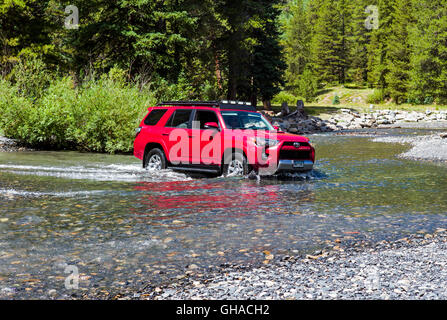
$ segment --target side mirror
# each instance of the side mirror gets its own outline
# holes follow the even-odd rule
[[[280,129],[282,128],[275,126],[274,125],[274,129],[279,133],[284,133],[284,131]]]
[[[219,130],[219,125],[215,122],[207,122],[209,123],[205,123],[204,127],[206,128],[204,129],[212,129]]]

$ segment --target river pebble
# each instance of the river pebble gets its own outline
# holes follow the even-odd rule
[[[429,236],[418,235],[394,242],[383,242],[367,247],[351,247],[341,252],[322,252],[319,258],[288,257],[271,265],[244,269],[238,267],[226,268],[202,281],[199,287],[197,279],[185,284],[173,284],[145,297],[151,299],[305,299],[422,299],[447,299],[447,291],[445,285],[447,278],[447,270],[445,270],[447,259],[447,233],[439,232]]]

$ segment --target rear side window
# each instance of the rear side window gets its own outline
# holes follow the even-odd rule
[[[205,111],[199,110],[196,112],[195,119],[193,125],[202,130],[206,129],[205,126],[206,123],[211,122],[219,123],[216,113],[212,111]]]
[[[185,129],[189,127],[189,122],[192,111],[193,110],[186,110],[178,109],[173,113],[171,117],[168,121],[166,125],[168,127],[181,128],[185,128]]]
[[[163,116],[166,113],[167,109],[155,109],[151,111],[144,121],[144,124],[149,126],[153,126],[157,124]]]

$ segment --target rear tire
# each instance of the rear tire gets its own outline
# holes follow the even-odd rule
[[[243,154],[239,152],[235,152],[230,155],[228,155],[225,159],[223,166],[223,175],[226,177],[231,177],[235,176],[239,177],[247,175],[249,171],[249,168],[248,163],[246,158]]]
[[[163,170],[167,168],[167,161],[164,152],[158,148],[154,148],[149,151],[145,157],[144,166],[145,169],[149,171],[158,171]]]

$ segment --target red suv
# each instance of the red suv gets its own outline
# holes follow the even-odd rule
[[[248,103],[233,101],[205,102],[179,102],[164,102],[154,107],[148,108],[149,112],[138,129],[134,144],[134,155],[143,161],[143,167],[152,170],[160,170],[170,168],[177,170],[240,176],[245,175],[253,170],[261,174],[273,174],[283,172],[299,172],[312,170],[315,160],[315,151],[308,138],[297,135],[282,132],[271,124],[264,116]]]

